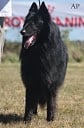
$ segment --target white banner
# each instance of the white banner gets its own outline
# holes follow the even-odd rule
[[[79,0],[73,0],[75,1],[71,0],[58,0],[60,1],[56,0],[51,0],[53,1],[49,0],[46,0],[45,3],[47,7],[49,10],[49,12],[55,16],[58,16],[63,15],[61,16],[67,15],[80,16],[84,16],[84,4],[83,0],[77,1]],[[24,0],[22,1],[18,0],[14,2],[13,3],[13,15],[16,16],[25,16],[27,14],[30,7],[33,2],[33,1],[34,0],[28,1],[30,0]],[[39,0],[35,0],[34,2],[36,2],[39,8],[38,1]],[[42,3],[42,0],[41,1]]]
[[[0,17],[12,16],[12,5],[11,0],[0,0]]]
[[[70,32],[70,39],[75,40],[84,40],[84,33],[83,35],[84,31],[84,0],[45,0],[45,3],[48,9],[53,20],[56,24],[58,24],[60,29],[68,29],[72,30]],[[25,17],[28,13],[29,9],[34,1],[35,2],[36,2],[38,6],[39,9],[39,4],[38,0],[13,0],[12,3],[12,15],[13,13],[12,17],[6,16],[4,22],[5,29],[7,29],[8,30],[6,34],[7,39],[10,40],[21,40],[21,36],[19,32],[21,29],[24,22]],[[4,1],[2,0],[0,0],[0,1]],[[40,0],[41,2],[43,1],[41,0]]]
[[[66,4],[56,1],[54,4],[53,0],[51,3],[50,1],[48,2],[46,1],[45,3],[50,13],[52,18],[55,23],[62,27],[84,27],[84,3],[74,2],[70,2],[70,0],[66,2]],[[18,28],[22,27],[25,17],[27,14],[30,7],[32,3],[32,1],[18,1],[20,2],[16,1],[18,2],[13,2],[13,6],[12,4],[13,10],[13,17],[6,17],[5,20],[5,26],[7,27],[11,27]]]

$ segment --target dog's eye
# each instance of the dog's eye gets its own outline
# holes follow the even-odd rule
[[[43,25],[43,21],[38,21],[37,24],[38,27],[41,27]]]

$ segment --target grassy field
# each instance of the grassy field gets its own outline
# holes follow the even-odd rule
[[[60,89],[58,97],[58,109],[56,119],[54,122],[48,123],[47,124],[46,117],[46,108],[43,109],[45,110],[38,109],[38,116],[33,117],[33,118],[31,122],[32,123],[26,124],[23,122],[24,111],[25,101],[25,90],[20,77],[20,67],[19,63],[11,64],[5,64],[7,63],[0,64],[0,128],[84,128],[84,62],[82,63],[69,63],[66,77],[65,81],[64,86]]]

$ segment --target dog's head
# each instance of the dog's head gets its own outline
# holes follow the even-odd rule
[[[21,33],[25,39],[24,44],[24,48],[28,49],[30,46],[34,45],[37,40],[39,37],[39,35],[41,31],[43,28],[44,24],[49,22],[50,20],[50,16],[47,8],[46,7],[44,2],[43,1],[39,9],[37,7],[36,3],[33,3],[30,8],[29,11],[28,15],[26,16],[25,21],[23,26],[23,30],[22,28]]]

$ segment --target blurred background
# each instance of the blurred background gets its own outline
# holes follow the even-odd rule
[[[74,0],[67,0],[69,1],[63,0],[58,0],[60,1],[52,0],[46,0],[45,3],[51,15],[53,21],[59,26],[61,33],[62,38],[67,45],[69,49],[68,48],[70,59],[68,60],[73,61],[79,62],[83,61],[84,57],[84,19],[84,4],[83,0],[78,1]],[[23,25],[26,14],[27,15],[29,8],[33,2],[33,0],[29,1],[29,0],[8,0],[4,0],[5,2],[2,1],[0,6],[2,5],[4,6],[0,11],[1,18],[4,14],[3,13],[5,12],[6,8],[5,6],[11,7],[10,8],[11,11],[7,10],[11,13],[5,14],[7,16],[4,16],[4,22],[3,26],[4,30],[4,44],[3,51],[2,62],[7,61],[9,58],[10,60],[11,61],[18,61],[17,55],[18,55],[20,51],[22,38],[20,34],[20,31]],[[39,8],[39,0],[35,0],[34,2],[36,2]],[[40,4],[42,1],[43,0],[40,0]],[[10,2],[8,6],[8,2]],[[1,19],[0,17],[0,21],[2,21]],[[10,59],[10,56],[11,57],[13,58]],[[14,56],[11,55],[15,54],[14,55]]]

